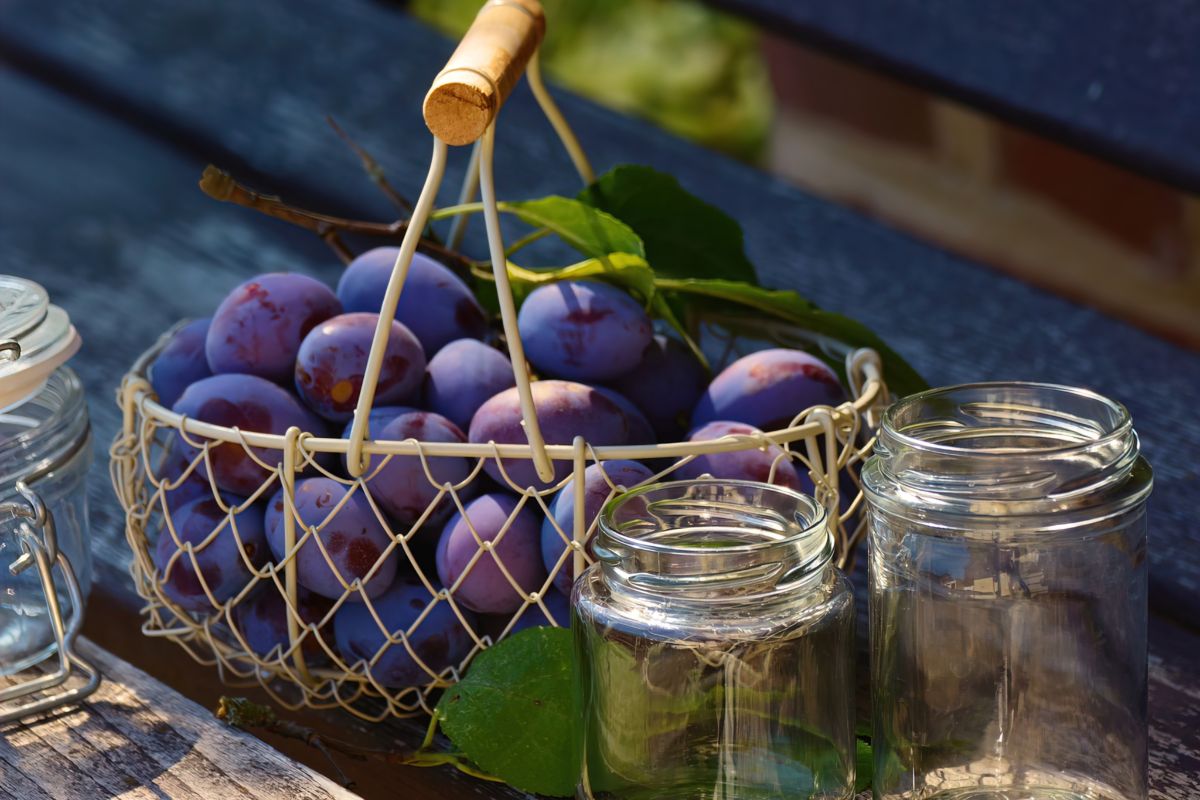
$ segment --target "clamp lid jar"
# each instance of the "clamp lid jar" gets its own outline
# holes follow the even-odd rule
[[[92,578],[85,479],[91,460],[91,433],[83,387],[76,374],[63,364],[79,347],[79,338],[65,311],[49,303],[45,290],[35,282],[0,275],[0,506],[5,510],[0,516],[0,675],[14,673],[40,662],[56,650],[58,638],[39,569],[31,568],[30,542],[47,543],[47,569],[52,571],[58,608],[66,629],[76,628]],[[48,516],[50,535],[31,531],[31,525]],[[60,551],[74,569],[69,578],[57,556]]]

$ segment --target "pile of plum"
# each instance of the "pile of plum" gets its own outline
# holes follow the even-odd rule
[[[282,489],[229,517],[212,494],[213,483],[227,505],[242,505],[261,488],[279,454],[228,443],[210,445],[207,462],[176,435],[159,476],[175,486],[166,496],[176,536],[163,529],[153,553],[163,589],[175,604],[193,614],[211,613],[246,587],[254,568],[292,556],[301,588],[298,614],[315,625],[347,593],[332,620],[332,640],[347,663],[371,659],[388,642],[363,598],[395,636],[424,616],[407,644],[434,673],[462,659],[473,643],[449,602],[436,602],[411,569],[409,553],[445,586],[455,585],[455,603],[469,623],[500,630],[525,601],[512,582],[527,592],[540,590],[550,572],[558,572],[544,603],[559,624],[566,624],[571,562],[561,530],[570,536],[575,496],[569,483],[552,498],[547,519],[535,501],[519,504],[518,488],[547,489],[527,459],[486,460],[482,474],[457,490],[467,513],[439,493],[443,484],[462,485],[477,466],[474,460],[456,457],[395,456],[372,463],[364,474],[367,493],[348,480],[343,464],[321,464],[330,477],[311,467],[295,484],[296,548],[286,553]],[[570,444],[577,434],[596,446],[706,439],[783,427],[806,406],[841,403],[845,395],[834,373],[819,359],[799,350],[767,349],[736,360],[709,382],[705,369],[682,342],[656,333],[642,306],[619,288],[598,281],[565,281],[536,287],[520,306],[519,329],[527,358],[537,375],[532,390],[541,431],[550,444]],[[335,290],[308,276],[291,273],[262,274],[234,288],[210,318],[180,328],[149,367],[148,377],[160,403],[187,417],[240,430],[282,434],[293,426],[316,436],[348,436],[396,249],[378,247],[349,264]],[[368,426],[371,439],[431,442],[526,443],[511,362],[494,344],[488,316],[464,281],[445,266],[419,253],[413,260],[391,328]],[[808,477],[772,448],[700,456],[672,472],[674,478],[714,477],[767,480],[796,489],[811,488]],[[288,647],[286,607],[278,589],[269,581],[239,602],[231,621],[249,647],[266,659]],[[614,485],[632,487],[652,477],[652,469],[633,460],[590,465],[585,474],[586,520],[593,521]],[[428,675],[403,645],[390,645],[370,669],[380,685],[400,687],[427,683]],[[530,605],[516,627],[548,623],[540,608]],[[554,483],[568,477],[571,462],[558,461]],[[305,651],[315,660],[323,655],[315,640],[305,639]],[[392,536],[405,536],[418,521],[421,528],[403,545]],[[192,555],[180,550],[175,540],[192,544]]]

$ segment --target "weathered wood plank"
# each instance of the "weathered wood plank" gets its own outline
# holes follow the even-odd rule
[[[1193,191],[1200,187],[1200,102],[1192,77],[1200,70],[1200,57],[1194,45],[1200,35],[1200,4],[1192,0],[1167,0],[1136,6],[1115,2],[1047,3],[1036,0],[905,0],[888,3],[885,10],[869,0],[828,3],[811,0],[708,0],[713,5],[750,17],[770,30],[896,76],[1176,186]]]
[[[1200,637],[1161,619],[1151,621],[1150,687],[1149,691],[1150,729],[1150,795],[1153,800],[1176,800],[1187,797],[1200,797],[1200,676]]]
[[[648,163],[676,173],[689,188],[719,204],[743,222],[749,251],[765,283],[799,289],[824,306],[854,315],[880,332],[936,385],[1005,377],[1088,385],[1129,405],[1159,481],[1152,503],[1152,601],[1156,608],[1194,625],[1200,620],[1200,531],[1192,512],[1200,500],[1200,421],[1191,408],[1200,371],[1200,355],[921,243],[640,123],[565,95],[561,102],[600,169],[625,160]],[[230,0],[183,0],[148,12],[138,0],[116,0],[98,5],[86,0],[4,0],[9,13],[0,18],[0,47],[12,62],[62,86],[80,100],[118,109],[133,125],[164,135],[196,157],[234,160],[272,178],[272,186],[331,210],[388,216],[390,211],[322,120],[330,112],[383,162],[397,187],[414,195],[428,163],[428,137],[418,111],[425,90],[451,50],[450,43],[388,8],[361,0],[241,3]],[[289,238],[220,242],[211,227],[199,230],[176,221],[172,246],[180,253],[193,246],[226,268],[203,281],[200,269],[151,269],[171,254],[151,248],[142,275],[124,266],[148,304],[162,301],[129,335],[140,343],[167,311],[203,315],[233,267],[233,250],[243,245],[277,254]],[[525,89],[519,88],[500,116],[497,181],[501,192],[516,197],[574,190],[571,169]],[[34,150],[57,157],[74,133],[45,131],[46,142],[31,142],[11,120],[0,133],[30,153],[28,171],[36,175]],[[193,178],[174,172],[152,178],[157,198],[178,212]],[[98,291],[67,272],[61,278],[65,303]],[[74,167],[115,173],[99,161],[96,147],[69,154]],[[78,259],[77,235],[59,237],[56,268]],[[128,228],[144,211],[114,206],[102,215]],[[40,212],[37,203],[14,208],[13,227],[29,226]],[[9,260],[27,275],[33,257],[14,253]],[[58,193],[33,181],[32,196],[49,199]],[[463,168],[460,156],[447,175],[452,183]],[[84,202],[105,203],[103,187]],[[319,275],[335,268],[313,257]]]
[[[255,737],[220,723],[211,713],[131,665],[82,639],[79,651],[99,668],[105,678],[95,693],[82,704],[4,728],[0,740],[0,786],[22,798],[46,797],[63,800],[118,796],[139,800],[187,800],[216,797],[240,800],[351,800],[359,796],[283,755]]]

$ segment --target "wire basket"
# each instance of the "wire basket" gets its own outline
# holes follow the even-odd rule
[[[328,438],[294,428],[280,436],[226,427],[184,417],[158,403],[145,371],[171,332],[138,360],[118,390],[124,423],[111,449],[111,479],[124,510],[135,587],[145,601],[143,634],[177,641],[196,661],[215,666],[228,684],[259,684],[287,709],[341,707],[368,721],[431,712],[435,693],[453,684],[476,654],[530,621],[562,625],[560,588],[592,561],[586,545],[597,523],[585,515],[585,472],[590,465],[633,459],[647,466],[636,484],[625,486],[600,469],[609,496],[643,483],[672,479],[698,456],[734,451],[762,451],[770,455],[769,481],[785,469],[810,478],[815,496],[828,509],[840,566],[848,566],[863,529],[857,465],[870,450],[874,416],[887,398],[878,355],[870,349],[852,350],[784,326],[764,326],[760,338],[790,347],[802,342],[844,360],[849,400],[841,405],[797,409],[791,425],[780,430],[702,441],[595,447],[579,435],[570,443],[545,443],[536,413],[507,272],[493,181],[494,122],[498,109],[522,71],[585,183],[594,179],[588,161],[542,83],[536,52],[545,26],[536,0],[493,0],[486,5],[426,97],[424,117],[434,135],[430,169],[399,250],[383,304],[349,438]],[[461,195],[467,201],[479,190],[503,324],[520,402],[527,444],[370,440],[368,421],[390,325],[421,232],[426,227],[447,159],[448,145],[476,144]],[[342,594],[315,611],[304,604],[297,576],[299,551],[313,545],[340,580],[321,530],[358,496],[387,534],[388,545],[361,579],[342,583]],[[512,500],[506,521],[489,540],[466,523],[476,547],[462,573],[449,586],[441,586],[427,554],[451,511],[466,517],[465,507],[486,483]],[[371,478],[393,459],[418,459],[434,497],[413,524],[398,524],[381,510]],[[533,586],[500,551],[504,538],[533,515],[562,539],[562,555]],[[233,536],[249,579],[231,598],[217,600],[196,558],[221,536]],[[246,555],[239,529],[273,495],[284,527],[284,557],[263,564]],[[199,541],[183,541],[172,518],[178,492],[200,484],[221,510],[213,531]],[[393,560],[412,587],[410,622],[390,627],[365,586]],[[520,605],[501,615],[477,616],[462,603],[464,580],[481,568],[510,586]],[[261,467],[263,482],[250,496],[234,498],[217,490],[211,464],[233,448]],[[296,507],[297,478],[316,474],[345,486],[345,494],[319,523],[306,525]],[[243,605],[260,601],[269,594],[286,625],[286,641],[258,653],[247,639]],[[379,646],[366,653],[337,647],[334,617],[350,602],[377,627]],[[210,607],[198,612],[182,608],[164,589],[163,572],[182,559],[199,579]],[[569,485],[575,505],[569,526],[557,523],[549,504]],[[722,362],[744,353],[752,344],[722,330],[718,321],[709,333],[724,338]],[[467,467],[458,481],[439,481],[435,467],[440,459],[460,459]],[[161,572],[152,555],[160,537],[170,537],[177,551]],[[451,230],[450,245],[457,246],[463,228]],[[513,480],[533,468],[537,481]],[[383,667],[398,662],[407,668],[398,672]]]

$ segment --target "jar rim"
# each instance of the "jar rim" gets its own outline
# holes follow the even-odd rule
[[[700,478],[696,479],[650,483],[630,490],[608,500],[602,508],[599,517],[599,530],[615,542],[642,550],[668,555],[695,555],[696,547],[654,541],[638,536],[630,536],[617,529],[611,522],[617,510],[627,503],[655,491],[670,489],[681,489],[688,486],[726,486],[773,492],[779,496],[798,503],[805,510],[811,512],[804,525],[785,537],[748,543],[726,544],[722,543],[711,547],[711,551],[731,554],[752,553],[795,544],[823,528],[827,528],[828,516],[826,509],[811,496],[786,487],[746,480]]]
[[[1132,429],[1132,418],[1127,408],[1121,403],[1090,389],[1046,382],[1024,381],[991,381],[966,383],[930,389],[910,395],[894,403],[885,410],[881,422],[881,433],[898,444],[931,454],[989,459],[1007,459],[1018,455],[1039,456],[1062,456],[1095,448],[1130,436]],[[1046,446],[1000,447],[967,447],[935,441],[909,432],[896,423],[899,417],[917,405],[971,391],[1001,390],[1035,390],[1049,394],[1091,401],[1111,413],[1113,422],[1107,425],[1095,436],[1082,436],[1076,441]]]

